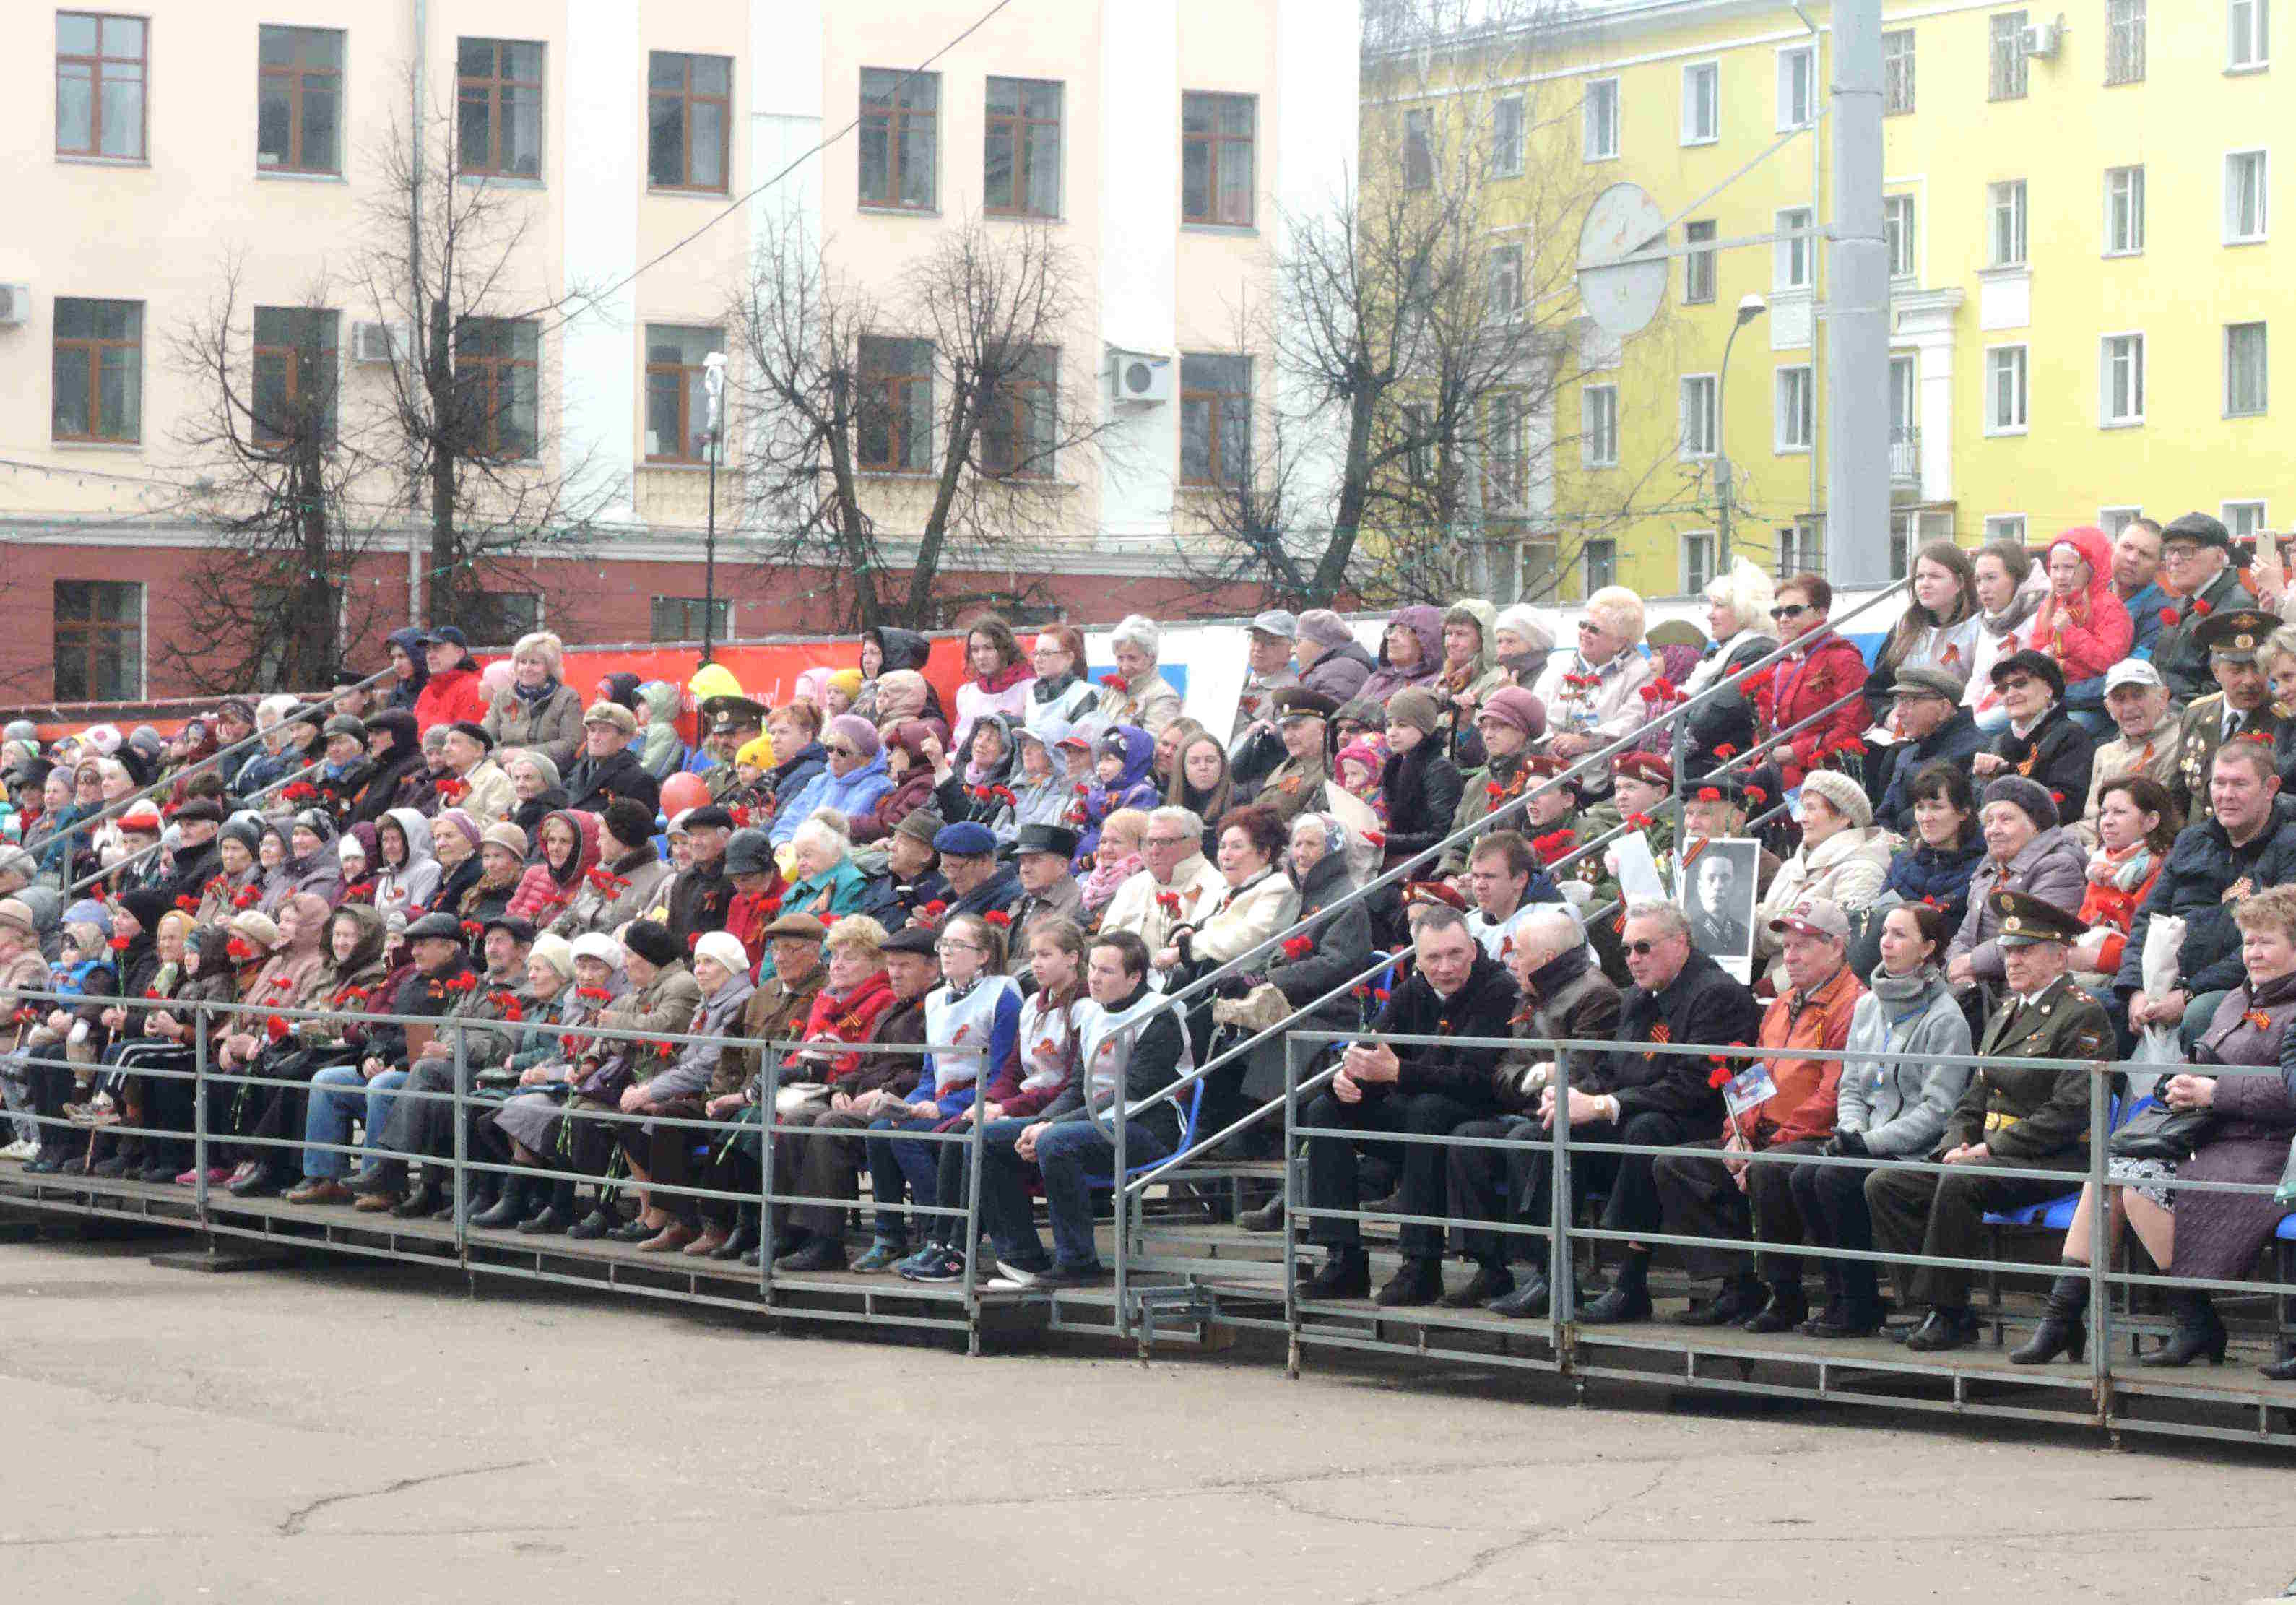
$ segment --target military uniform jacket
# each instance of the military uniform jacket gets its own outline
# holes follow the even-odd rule
[[[2208,785],[2209,767],[2224,738],[2225,700],[2221,692],[2196,700],[2183,717],[2177,739],[2177,755],[2167,788],[2190,825],[2213,816]],[[2242,733],[2255,729],[2275,738],[2276,748],[2284,723],[2274,704],[2268,702],[2256,711],[2243,716]]]
[[[1323,764],[1305,765],[1289,757],[1268,774],[1252,801],[1272,807],[1287,827],[1301,812],[1322,809],[1327,774]]]
[[[2045,1161],[2063,1157],[2085,1146],[2089,1132],[2090,1072],[2084,1069],[2010,1068],[1988,1064],[1980,1069],[1948,1120],[1942,1145],[1946,1150],[1983,1142],[1994,1157],[2007,1162]],[[2103,1006],[2062,975],[2027,1004],[2012,994],[1988,1020],[1978,1052],[1980,1057],[2042,1058],[2092,1061],[2116,1057],[2116,1035]]]

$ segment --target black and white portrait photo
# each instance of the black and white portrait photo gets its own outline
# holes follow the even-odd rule
[[[1742,977],[1753,952],[1753,919],[1758,898],[1759,843],[1752,839],[1707,840],[1685,866],[1681,879],[1683,905],[1689,917],[1693,946]]]

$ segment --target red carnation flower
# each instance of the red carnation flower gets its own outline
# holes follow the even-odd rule
[[[108,946],[113,952],[125,952],[130,945],[131,938],[122,936],[116,936],[109,938]]]
[[[2191,604],[2190,610],[2194,617],[2206,617],[2213,610],[2211,605],[2202,599],[2195,599]]]
[[[2175,627],[2180,621],[2176,609],[2165,607],[2160,610],[2159,618],[2160,622],[2163,626]]]
[[[144,996],[147,999],[160,999],[163,997],[163,994],[156,987],[146,988]]]
[[[1722,793],[1717,787],[1708,786],[1700,789],[1695,794],[1694,799],[1702,803],[1718,803],[1723,800]]]
[[[232,903],[234,909],[243,910],[252,907],[259,901],[259,888],[251,885],[242,888],[232,897]]]
[[[1710,1071],[1707,1080],[1710,1087],[1718,1090],[1723,1088],[1734,1079],[1734,1074],[1726,1062],[1718,1061],[1717,1068]]]
[[[1009,789],[1000,785],[989,788],[988,795],[991,799],[1010,807],[1017,807],[1017,796]]]
[[[187,913],[194,913],[199,905],[198,900],[188,895],[183,895],[175,898],[175,907]]]
[[[606,988],[593,987],[581,987],[577,988],[576,995],[578,1000],[603,1003],[611,1000],[611,994]]]
[[[1734,744],[1725,743],[1714,747],[1714,755],[1717,758],[1726,760],[1737,755],[1739,749]]]
[[[932,899],[927,903],[918,911],[921,917],[930,922],[937,922],[946,915],[948,906],[945,900]]]
[[[751,811],[747,805],[738,805],[728,810],[737,828],[747,828],[751,823]]]
[[[226,952],[228,958],[238,962],[247,962],[259,955],[252,945],[239,938],[234,936],[226,942]]]
[[[1505,788],[1496,782],[1487,782],[1486,789],[1487,795],[1492,802],[1496,803],[1503,799],[1505,795]]]
[[[1628,815],[1626,819],[1626,823],[1638,830],[1648,830],[1652,826],[1653,821],[1647,814],[1638,812]]]
[[[293,983],[292,979],[285,976],[275,976],[267,983],[270,989],[274,991],[284,991],[291,989]]]
[[[460,930],[467,939],[480,939],[484,933],[482,925],[479,921],[467,920],[460,922]]]
[[[1767,795],[1766,789],[1757,785],[1749,785],[1744,790],[1745,798],[1751,802],[1758,805],[1767,802]]]
[[[1304,957],[1313,950],[1313,940],[1308,936],[1303,934],[1286,939],[1282,945],[1282,953],[1289,959],[1297,960]]]
[[[986,923],[1000,928],[1008,928],[1011,923],[1011,917],[1008,913],[999,910],[992,910],[984,913],[982,917]]]
[[[1155,903],[1159,909],[1165,913],[1177,916],[1180,912],[1180,898],[1177,893],[1162,892],[1155,894]]]
[[[578,1055],[580,1050],[579,1039],[572,1034],[562,1034],[559,1039],[562,1051],[570,1058]]]
[[[820,921],[825,928],[833,927],[843,916],[837,913],[824,913],[819,916]]]
[[[1106,676],[1103,683],[1106,687],[1120,693],[1128,693],[1129,689],[1129,682],[1125,676],[1111,674]]]
[[[1079,782],[1075,785],[1074,790],[1075,794],[1080,797],[1087,795],[1090,789],[1090,783],[1086,782]]]
[[[764,900],[759,905],[759,913],[769,919],[778,913],[783,904],[783,897],[779,894],[775,894]]]
[[[266,1035],[270,1041],[276,1042],[289,1035],[291,1028],[287,1021],[276,1015],[267,1017],[265,1025]]]

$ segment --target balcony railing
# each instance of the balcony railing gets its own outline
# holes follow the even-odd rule
[[[1890,449],[1890,475],[1892,488],[1918,489],[1921,482],[1920,429],[1911,426],[1898,426],[1891,430]]]

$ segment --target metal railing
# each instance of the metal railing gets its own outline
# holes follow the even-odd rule
[[[156,840],[149,846],[111,864],[104,865],[77,880],[69,882],[62,889],[62,896],[68,900],[72,895],[107,881],[166,850],[164,840]],[[324,766],[323,762],[315,762],[281,777],[239,800],[242,810],[273,797],[296,782],[304,781]]]

